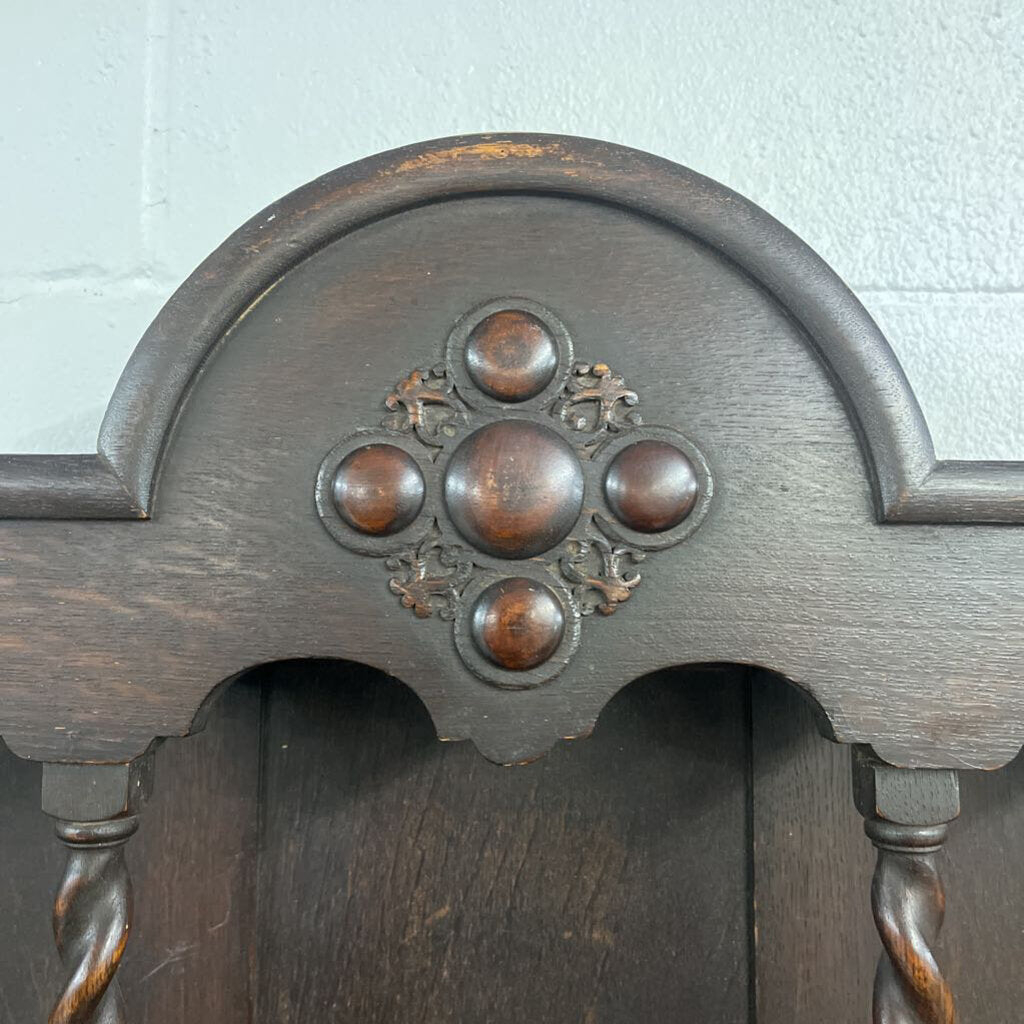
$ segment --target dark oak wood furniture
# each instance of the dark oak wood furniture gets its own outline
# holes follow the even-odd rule
[[[884,338],[854,297],[816,255],[753,204],[688,170],[619,146],[551,136],[478,136],[417,145],[344,168],[296,191],[242,227],[176,292],[137,347],[111,401],[95,455],[0,458],[0,732],[12,752],[43,763],[43,804],[69,854],[55,909],[55,937],[68,973],[50,1022],[124,1022],[116,975],[131,924],[132,893],[123,850],[142,821],[158,739],[198,731],[225,685],[251,667],[300,659],[349,659],[399,677],[422,699],[441,739],[470,739],[491,762],[533,762],[561,739],[587,737],[604,705],[631,679],[674,665],[756,665],[786,678],[808,699],[825,736],[854,747],[853,794],[878,858],[871,899],[883,947],[874,988],[875,1021],[890,1024],[947,1024],[955,1019],[952,993],[932,955],[945,904],[935,858],[959,809],[957,770],[1003,766],[1024,743],[1024,531],[1024,464],[937,461],[916,401]]]

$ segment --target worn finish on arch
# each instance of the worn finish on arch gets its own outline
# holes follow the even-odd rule
[[[472,738],[489,758],[509,762],[534,758],[559,738],[586,734],[609,697],[633,677],[672,663],[728,661],[764,665],[788,677],[817,702],[836,739],[866,743],[895,764],[990,767],[1009,760],[1024,739],[1024,532],[1007,525],[1024,521],[1024,472],[1019,464],[937,463],[919,409],[886,342],[852,295],[801,242],[752,204],[694,173],[646,155],[596,142],[539,136],[445,140],[377,157],[327,175],[276,204],[232,236],[178,291],[142,339],[110,404],[96,456],[3,457],[0,466],[0,731],[18,754],[52,760],[126,760],[159,735],[184,733],[211,688],[249,665],[289,657],[346,657],[385,669],[408,682],[426,702],[442,737]],[[502,294],[550,308],[564,324],[577,351],[616,368],[643,397],[645,418],[694,439],[714,470],[716,497],[700,533],[638,566],[630,564],[631,536],[603,540],[573,565],[583,587],[602,579],[619,610],[600,623],[584,620],[579,654],[556,679],[532,692],[486,687],[460,662],[448,631],[432,631],[401,609],[376,560],[338,547],[318,521],[313,494],[319,465],[337,443],[387,416],[379,397],[444,358],[445,340],[465,314]],[[430,571],[431,550],[411,551],[406,583]],[[645,600],[623,601],[639,573]]]
[[[0,477],[0,515],[30,518],[144,518],[152,513],[153,488],[167,434],[194,377],[225,331],[282,274],[325,245],[359,227],[418,204],[443,201],[453,195],[498,192],[566,195],[619,205],[670,224],[724,253],[779,300],[804,327],[837,381],[863,442],[881,519],[896,522],[1024,522],[1024,462],[936,461],[930,435],[904,374],[875,323],[838,277],[799,239],[750,201],[696,172],[642,152],[589,139],[536,135],[496,135],[444,139],[387,152],[336,170],[300,188],[254,217],[210,256],[176,292],[141,340],[116,388],[100,431],[98,457],[5,456]]]

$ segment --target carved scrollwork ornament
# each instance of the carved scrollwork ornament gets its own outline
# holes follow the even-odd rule
[[[397,573],[388,580],[390,591],[400,597],[402,606],[413,610],[418,618],[428,618],[437,613],[439,618],[449,621],[455,618],[461,593],[473,574],[473,563],[468,553],[459,546],[442,544],[441,534],[435,523],[433,529],[414,551],[404,551],[389,557],[385,563],[388,570]]]
[[[437,445],[440,437],[453,435],[456,424],[465,419],[466,409],[454,393],[452,382],[442,363],[430,368],[417,368],[399,382],[394,390],[386,396],[384,405],[391,412],[381,420],[381,426],[388,430],[404,433],[414,431],[425,444]]]
[[[623,376],[613,373],[605,363],[575,363],[554,411],[561,421],[576,431],[594,435],[587,441],[587,445],[599,442],[603,432],[617,431],[642,424],[642,416],[632,408],[640,403],[638,394],[627,387]]]
[[[612,615],[621,604],[628,600],[641,581],[640,572],[628,567],[640,562],[645,556],[644,552],[625,546],[615,545],[599,533],[594,533],[589,539],[570,541],[568,554],[561,559],[560,566],[563,576],[573,585],[573,594],[583,616],[597,611],[604,615]]]
[[[612,615],[638,591],[642,578],[637,566],[651,552],[678,545],[705,520],[713,492],[712,475],[701,451],[671,426],[645,426],[639,408],[642,396],[606,363],[575,360],[573,339],[559,317],[533,300],[516,298],[489,301],[462,317],[448,336],[443,361],[409,372],[386,397],[380,428],[358,431],[337,444],[322,461],[315,488],[316,507],[327,530],[344,548],[385,559],[388,588],[417,618],[451,621],[456,648],[465,665],[480,679],[505,689],[527,689],[555,679],[579,647],[581,617]]]

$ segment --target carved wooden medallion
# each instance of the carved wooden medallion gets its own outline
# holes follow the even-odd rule
[[[369,444],[350,452],[338,467],[333,481],[333,495],[336,508],[344,520],[356,530],[371,535],[390,535],[408,526],[415,519],[423,505],[426,490],[422,473],[411,455],[393,445]]]
[[[462,537],[492,556],[513,559],[529,558],[547,551],[563,540],[578,520],[583,503],[584,481],[581,463],[572,445],[553,428],[524,420],[502,420],[482,427],[464,440],[451,458],[444,479],[444,496],[447,510]]]
[[[450,333],[442,363],[414,370],[383,400],[387,411],[378,429],[359,432],[340,442],[322,461],[316,488],[317,507],[324,525],[339,543],[359,553],[384,557],[389,589],[418,617],[452,621],[456,648],[469,669],[487,682],[513,690],[533,687],[556,677],[579,646],[581,617],[613,614],[641,585],[637,567],[647,552],[676,545],[701,523],[710,502],[713,482],[702,454],[674,428],[644,425],[638,410],[641,397],[605,364],[574,361],[573,339],[558,317],[532,300],[516,299],[493,301],[467,314]]]
[[[646,533],[657,533],[678,525],[689,515],[698,496],[699,488],[696,471],[692,463],[678,447],[660,440],[643,440],[630,445],[619,452],[610,465],[604,483],[605,496],[611,508],[628,527]]]
[[[475,327],[467,341],[464,358],[468,374],[479,389],[491,397],[506,402],[520,402],[536,396],[552,381],[558,367],[558,346],[548,329],[538,318],[522,310],[501,310],[486,317]]]
[[[524,577],[514,577],[491,584],[474,602],[470,621],[473,640],[482,654],[499,667],[515,671],[535,668],[548,660],[555,651],[564,634],[565,616],[557,599],[550,588]]]

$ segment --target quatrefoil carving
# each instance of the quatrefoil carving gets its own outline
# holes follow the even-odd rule
[[[314,490],[323,525],[340,544],[358,554],[381,557],[388,572],[387,587],[417,618],[449,621],[462,662],[482,680],[509,689],[530,688],[555,678],[581,644],[581,619],[592,614],[611,615],[637,592],[642,578],[637,566],[648,552],[671,548],[693,533],[707,513],[714,485],[706,460],[694,444],[672,427],[645,425],[639,411],[640,395],[605,363],[576,361],[570,332],[555,314],[530,299],[516,298],[491,301],[467,314],[449,334],[442,362],[413,370],[383,399],[387,412],[378,427],[348,435],[323,458]]]

